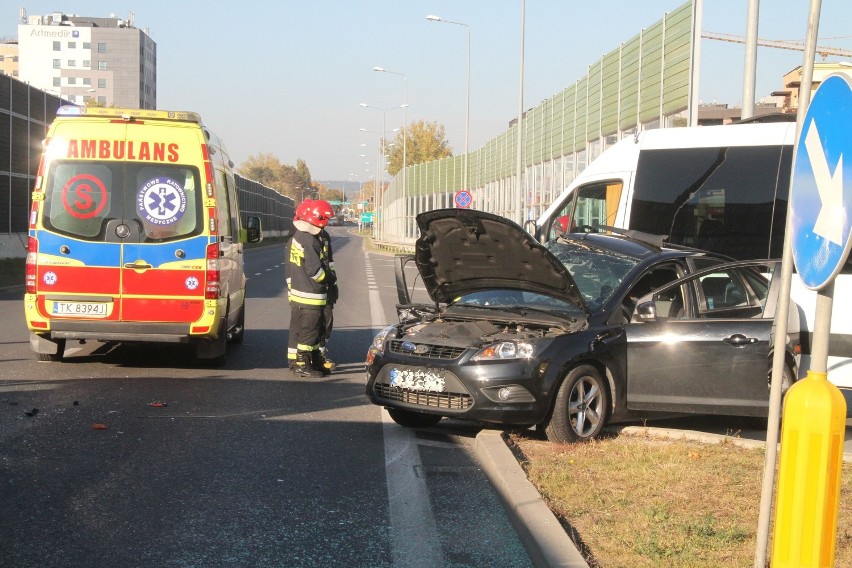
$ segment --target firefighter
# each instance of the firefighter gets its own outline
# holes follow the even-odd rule
[[[314,351],[315,366],[321,367],[325,375],[331,374],[336,364],[328,357],[328,349],[327,345],[333,328],[333,309],[336,302],[338,301],[339,295],[333,257],[333,252],[329,233],[323,228],[319,234],[323,247],[323,255],[328,259],[328,263],[331,273],[334,274],[333,283],[328,286],[327,295],[327,301],[323,313],[324,330],[320,342],[319,349]]]
[[[336,285],[336,277],[329,265],[329,260],[324,253],[320,233],[327,224],[333,213],[331,206],[324,200],[305,200],[297,207],[293,222],[295,233],[288,243],[286,254],[286,274],[291,315],[287,353],[289,370],[297,377],[318,378],[326,374],[319,348],[325,333],[324,312],[328,299],[328,289]]]

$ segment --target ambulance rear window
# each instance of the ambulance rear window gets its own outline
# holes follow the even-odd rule
[[[204,229],[198,169],[190,167],[168,164],[136,164],[123,162],[59,161],[54,163],[48,173],[43,221],[47,229],[85,240],[116,242],[158,242],[183,238],[201,233]]]

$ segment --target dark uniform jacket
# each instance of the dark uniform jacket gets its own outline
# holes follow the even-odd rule
[[[333,273],[330,269],[323,250],[323,244],[319,236],[312,235],[308,232],[297,230],[288,243],[286,254],[286,269],[288,289],[288,296],[291,303],[307,307],[321,308],[325,306],[327,299],[328,284],[333,283]]]

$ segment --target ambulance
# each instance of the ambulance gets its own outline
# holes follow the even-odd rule
[[[242,343],[245,327],[246,278],[244,273],[243,244],[262,240],[260,218],[250,217],[242,224],[232,162],[222,141],[203,125],[199,115],[191,112],[62,106],[48,130],[33,192],[29,221],[26,272],[25,311],[31,346],[40,361],[63,361],[69,341],[184,343],[194,347],[196,357],[212,365],[224,364],[227,343]]]

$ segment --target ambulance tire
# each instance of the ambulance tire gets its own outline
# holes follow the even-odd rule
[[[60,339],[56,341],[57,349],[56,353],[52,354],[41,353],[37,353],[37,357],[38,361],[43,362],[60,362],[63,360],[66,342],[66,339]]]
[[[227,328],[227,318],[222,318],[219,329],[221,330],[216,339],[209,341],[205,341],[196,345],[196,357],[206,368],[219,368],[225,365],[228,339]]]
[[[245,328],[245,304],[243,301],[236,324],[233,329],[233,333],[229,333],[229,341],[231,344],[238,345],[243,343]]]

